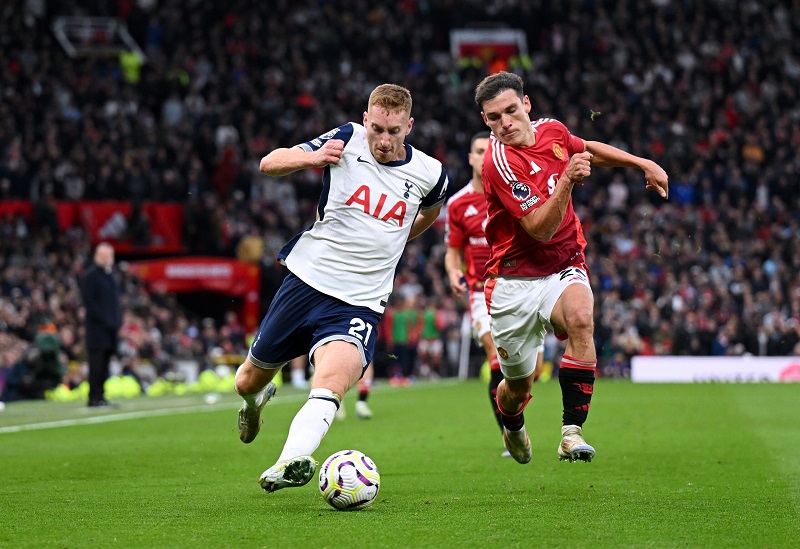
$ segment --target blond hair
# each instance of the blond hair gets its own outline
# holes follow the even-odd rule
[[[411,94],[409,90],[401,86],[393,84],[382,84],[375,88],[369,96],[368,106],[368,110],[373,106],[377,106],[389,112],[400,111],[405,111],[410,117],[412,106],[412,101]]]

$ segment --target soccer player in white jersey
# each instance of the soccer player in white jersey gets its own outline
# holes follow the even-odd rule
[[[333,421],[344,394],[356,384],[373,358],[377,329],[393,285],[394,273],[407,241],[419,235],[435,221],[445,199],[448,179],[442,163],[404,142],[413,125],[411,92],[400,86],[385,83],[372,90],[362,124],[348,123],[292,148],[276,148],[261,160],[260,171],[271,176],[283,176],[306,168],[324,168],[321,194],[314,225],[289,241],[278,256],[290,271],[272,302],[246,358],[236,373],[235,388],[244,400],[238,419],[240,439],[247,444],[255,438],[261,426],[261,411],[276,389],[271,380],[289,360],[307,353],[315,368],[309,397],[292,422],[283,450],[276,463],[263,473],[258,482],[266,492],[305,484],[313,477],[317,463],[312,456]]]

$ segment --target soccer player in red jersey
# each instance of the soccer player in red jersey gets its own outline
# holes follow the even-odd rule
[[[558,450],[559,459],[591,461],[596,451],[582,439],[582,426],[588,415],[595,377],[596,351],[594,346],[593,299],[584,257],[585,241],[581,224],[573,209],[571,194],[573,187],[591,174],[592,166],[631,167],[643,170],[647,189],[655,190],[664,198],[668,198],[668,175],[658,164],[597,141],[585,141],[571,133],[561,122],[548,118],[530,122],[531,104],[519,76],[501,71],[483,79],[476,88],[475,99],[484,121],[492,132],[482,172],[489,217],[484,231],[492,251],[487,266],[485,297],[492,320],[492,333],[504,378],[497,389],[497,405],[502,417],[506,446],[517,462],[526,463],[531,460],[531,443],[525,431],[523,411],[530,399],[534,373],[534,349],[542,342],[546,328],[551,327],[557,337],[567,341],[559,372],[563,406],[562,435]]]
[[[468,161],[472,169],[472,179],[449,199],[446,206],[445,243],[447,250],[444,261],[451,289],[456,296],[461,297],[467,292],[473,333],[483,347],[490,366],[491,376],[488,387],[490,403],[501,432],[503,428],[501,416],[496,404],[497,388],[503,377],[490,331],[490,320],[483,292],[486,264],[490,256],[490,249],[483,230],[487,220],[487,206],[484,195],[481,171],[491,132],[483,131],[472,135]],[[536,368],[540,370],[543,359],[543,344],[537,351]],[[502,456],[512,457],[508,450],[504,449]]]

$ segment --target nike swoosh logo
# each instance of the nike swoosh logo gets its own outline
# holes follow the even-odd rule
[[[329,428],[330,426],[330,424],[326,418],[322,418],[322,419],[326,424],[326,426],[327,424]]]
[[[362,159],[360,155],[357,157],[357,161],[360,162],[371,164],[371,163],[367,160]]]

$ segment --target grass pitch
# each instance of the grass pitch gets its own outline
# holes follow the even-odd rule
[[[357,448],[374,459],[382,476],[378,500],[365,511],[339,512],[324,503],[314,481],[305,487],[264,494],[257,483],[258,476],[276,460],[293,416],[307,395],[284,386],[265,409],[263,431],[251,445],[240,444],[236,429],[237,398],[230,394],[214,405],[203,404],[202,396],[133,399],[112,411],[90,411],[80,403],[21,402],[9,404],[0,418],[0,547],[155,547],[386,548],[583,547],[800,547],[800,384],[763,384],[638,385],[599,379],[584,435],[598,452],[592,464],[559,462],[556,453],[560,432],[560,392],[556,381],[536,386],[526,417],[535,457],[527,466],[499,457],[503,445],[489,408],[485,384],[472,380],[464,382],[445,381],[395,389],[379,383],[369,402],[376,416],[367,422],[355,418],[352,392],[346,400],[348,419],[335,422],[315,456],[320,461],[338,449]]]

